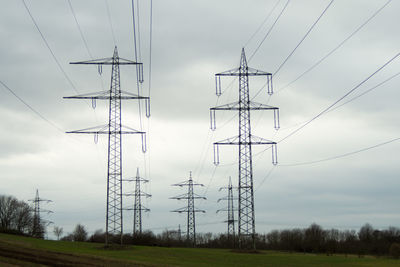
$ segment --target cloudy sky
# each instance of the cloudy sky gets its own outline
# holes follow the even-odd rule
[[[145,81],[141,92],[151,97],[151,118],[140,117],[137,101],[123,102],[123,124],[148,131],[148,154],[141,153],[140,136],[123,136],[124,178],[133,177],[139,167],[141,175],[151,181],[143,187],[153,197],[142,201],[152,211],[143,217],[143,228],[159,232],[167,228],[185,227],[186,217],[169,211],[185,206],[185,202],[168,199],[185,191],[170,185],[186,180],[193,170],[193,179],[205,185],[195,190],[208,198],[196,204],[207,213],[197,215],[198,231],[225,232],[225,214],[215,212],[226,204],[217,200],[225,195],[219,188],[227,184],[229,175],[237,185],[237,147],[221,147],[220,166],[214,167],[212,143],[237,134],[237,113],[230,111],[217,113],[217,131],[210,131],[209,108],[238,100],[238,81],[230,78],[222,79],[223,95],[218,98],[215,94],[215,73],[238,67],[241,48],[245,48],[250,66],[273,73],[274,95],[268,99],[263,79],[250,79],[250,92],[255,101],[280,107],[281,130],[273,130],[273,113],[256,111],[252,112],[252,130],[255,135],[278,142],[278,166],[272,167],[270,151],[263,147],[254,147],[254,168],[256,231],[261,232],[290,227],[306,227],[314,221],[326,228],[357,229],[367,221],[377,228],[397,226],[400,220],[399,137],[400,61],[397,57],[367,81],[362,82],[399,53],[399,1],[375,0],[335,0],[301,43],[303,38],[331,1],[325,0],[270,0],[232,1],[185,1],[181,0],[153,1],[152,47],[150,51],[150,1],[135,1],[139,58],[144,64]],[[96,145],[91,135],[68,135],[63,132],[107,123],[107,103],[98,103],[95,110],[88,101],[62,99],[66,96],[109,89],[110,69],[105,67],[101,76],[95,66],[70,65],[69,62],[111,56],[116,44],[122,58],[135,59],[131,1],[59,0],[19,1],[1,0],[0,21],[1,42],[0,87],[0,160],[1,194],[13,195],[22,200],[32,199],[39,188],[41,197],[54,202],[42,207],[55,212],[46,217],[69,233],[78,222],[86,225],[91,232],[105,227],[107,138],[101,137]],[[121,67],[121,88],[134,94],[137,90],[135,68]],[[334,107],[362,94],[353,101],[321,116],[294,132],[352,89],[356,89]],[[132,228],[132,214],[125,212],[124,230],[129,233]],[[134,185],[126,182],[124,192],[132,192]],[[133,199],[126,197],[124,207],[132,206]],[[344,156],[363,149],[368,150]]]

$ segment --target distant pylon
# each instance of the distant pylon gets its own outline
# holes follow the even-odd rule
[[[122,187],[122,134],[141,134],[142,138],[142,151],[146,153],[146,147],[145,132],[135,130],[131,128],[122,125],[121,112],[121,108],[122,100],[129,100],[134,99],[146,101],[146,115],[150,117],[149,97],[145,97],[137,95],[121,90],[120,83],[120,65],[139,65],[138,80],[143,83],[143,78],[142,63],[140,63],[125,59],[119,57],[117,47],[115,46],[112,58],[99,59],[79,62],[72,62],[71,64],[97,65],[101,74],[103,65],[112,65],[110,90],[96,93],[92,93],[63,98],[76,99],[88,99],[92,100],[92,106],[95,107],[97,99],[104,100],[109,100],[109,120],[108,124],[81,130],[66,132],[69,133],[94,134],[96,143],[99,134],[104,134],[108,135],[108,156],[107,179],[107,193],[106,216],[106,245],[116,242],[122,244],[123,226]]]
[[[33,202],[34,206],[34,212],[32,228],[31,235],[34,237],[43,239],[44,237],[45,229],[46,225],[52,223],[51,221],[45,220],[41,218],[41,213],[45,212],[48,213],[52,213],[52,211],[48,210],[41,209],[40,206],[40,202],[44,202],[48,203],[53,201],[49,200],[40,198],[38,189],[37,188],[35,198],[30,200],[29,201]]]
[[[188,186],[188,193],[173,197],[170,198],[179,200],[183,199],[187,199],[187,207],[180,208],[172,211],[172,212],[176,212],[180,213],[187,212],[187,242],[194,247],[196,246],[196,241],[195,218],[195,213],[200,212],[205,213],[205,210],[196,209],[194,203],[195,199],[207,199],[201,196],[194,193],[193,186],[204,186],[203,184],[195,183],[192,179],[192,172],[190,172],[189,180],[176,184],[171,185],[174,186],[180,186],[178,187]]]
[[[251,134],[250,110],[274,110],[275,129],[279,129],[279,108],[250,101],[249,88],[249,76],[267,76],[267,82],[268,94],[272,95],[272,75],[273,74],[248,67],[244,49],[243,47],[241,55],[240,67],[235,69],[216,74],[216,92],[217,96],[221,96],[221,76],[239,76],[239,101],[221,106],[210,108],[211,126],[212,131],[216,129],[215,110],[237,110],[239,113],[239,135],[225,140],[214,143],[214,164],[219,165],[219,145],[235,145],[239,146],[239,162],[238,207],[239,211],[238,218],[238,228],[239,248],[244,249],[255,249],[255,218],[254,201],[253,178],[252,149],[252,145],[271,145],[272,157],[273,164],[277,164],[276,143]]]
[[[235,223],[234,212],[238,210],[234,208],[234,200],[238,200],[233,195],[233,189],[234,187],[232,186],[231,177],[229,177],[229,182],[228,187],[222,187],[218,190],[220,191],[224,189],[228,189],[228,193],[227,197],[220,198],[217,202],[219,202],[222,200],[226,200],[228,204],[228,205],[227,209],[221,209],[217,210],[217,213],[223,211],[223,212],[227,212],[227,223],[228,228],[227,230],[228,238],[228,242],[233,246],[231,247],[235,247]]]
[[[134,213],[133,228],[133,234],[134,236],[142,233],[142,211],[148,212],[151,210],[142,205],[141,199],[143,195],[145,197],[147,198],[152,196],[151,195],[146,193],[141,190],[141,183],[146,183],[150,181],[148,180],[140,177],[139,172],[139,168],[137,168],[137,173],[135,179],[129,180],[127,181],[135,181],[135,190],[133,194],[128,193],[123,195],[130,196],[134,196],[135,200],[134,201],[134,205],[133,209]],[[126,209],[129,210],[133,210],[131,209]]]

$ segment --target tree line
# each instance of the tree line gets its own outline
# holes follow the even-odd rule
[[[329,255],[338,253],[364,255],[375,255],[379,256],[390,255],[396,258],[400,258],[400,227],[389,227],[383,230],[375,229],[368,223],[362,226],[359,231],[351,230],[325,229],[314,223],[306,228],[275,230],[265,234],[256,234],[256,248],[261,249],[308,253],[325,253]],[[19,200],[12,196],[0,195],[0,232],[18,234],[43,238],[47,227],[43,221],[38,224],[33,210],[28,203]],[[185,235],[179,231],[166,230],[159,234],[155,234],[150,231],[145,231],[140,234],[124,234],[123,239],[124,244],[183,247],[192,245],[186,239]],[[63,229],[59,227],[54,227],[53,231],[57,238],[66,241],[94,242],[105,243],[105,233],[101,230],[97,230],[90,236],[83,224],[77,224],[73,232],[61,237]],[[237,248],[237,240],[225,234],[197,233],[196,242],[198,247],[213,248]]]
[[[324,253],[328,255],[339,254],[352,254],[361,256],[368,255],[400,257],[400,228],[394,227],[389,227],[383,230],[375,229],[368,223],[362,226],[359,231],[351,230],[325,229],[314,223],[308,227],[303,229],[299,228],[292,229],[274,230],[266,234],[256,234],[256,245],[257,249],[307,253]],[[192,246],[192,242],[187,242],[186,236],[179,231],[173,230],[165,230],[161,233],[155,234],[151,231],[145,231],[140,234],[123,234],[123,244],[159,246],[172,247],[187,247]],[[196,239],[197,247],[210,248],[228,248],[233,249],[237,248],[237,241],[225,234],[201,233],[196,233]],[[79,223],[72,233],[62,238],[62,240],[69,241],[81,241],[105,243],[105,233],[101,230],[96,230],[95,233],[89,236],[84,226]],[[118,243],[118,237],[115,237]]]
[[[38,232],[44,233],[44,231],[37,231],[37,226],[35,223],[33,210],[28,203],[19,200],[12,196],[0,195],[0,231],[4,233],[9,233],[26,235],[33,236]],[[40,226],[44,229],[44,225]],[[38,236],[43,237],[44,236]]]

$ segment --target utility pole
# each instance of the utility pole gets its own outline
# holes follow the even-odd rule
[[[195,213],[200,212],[205,213],[205,210],[196,209],[194,203],[195,199],[206,199],[205,197],[198,195],[194,193],[194,186],[205,186],[202,184],[197,183],[192,180],[192,172],[190,172],[189,180],[176,184],[171,185],[176,186],[182,187],[187,186],[188,188],[188,193],[173,197],[170,199],[175,199],[179,200],[183,199],[187,199],[187,207],[183,207],[179,209],[174,210],[171,212],[176,212],[180,213],[187,212],[187,240],[188,244],[190,244],[194,247],[196,246],[196,242],[195,219]]]
[[[43,239],[44,237],[45,229],[45,225],[52,223],[52,222],[45,220],[44,221],[41,217],[41,213],[45,212],[48,213],[52,213],[52,211],[48,210],[41,209],[40,207],[40,203],[43,202],[48,203],[52,202],[51,200],[43,199],[39,197],[39,192],[37,188],[35,198],[30,200],[29,201],[33,202],[34,208],[34,212],[32,230],[32,236],[36,238],[40,238]]]
[[[130,100],[134,99],[141,100],[145,100],[146,108],[146,116],[150,116],[150,101],[149,97],[137,95],[121,90],[120,79],[120,65],[137,65],[138,70],[138,80],[143,83],[143,64],[125,59],[119,57],[117,48],[115,45],[113,56],[109,58],[69,63],[72,64],[97,65],[101,75],[103,65],[112,65],[110,90],[68,97],[63,97],[69,99],[88,99],[92,100],[92,106],[96,107],[96,100],[109,100],[109,120],[108,124],[75,131],[71,131],[66,133],[93,134],[96,142],[99,134],[104,134],[108,135],[108,155],[107,178],[106,231],[106,246],[110,243],[118,243],[122,244],[123,228],[122,189],[122,134],[140,134],[142,137],[142,151],[146,153],[146,147],[145,132],[139,131],[122,125],[121,110],[122,100]]]
[[[234,249],[236,245],[235,238],[235,226],[234,211],[238,211],[234,207],[234,200],[237,200],[237,198],[234,198],[233,193],[233,188],[231,180],[231,177],[229,177],[229,182],[228,187],[222,187],[218,190],[220,191],[225,189],[229,191],[227,197],[220,198],[217,202],[220,202],[221,200],[225,200],[229,203],[227,209],[221,209],[217,210],[217,214],[219,212],[227,212],[227,222],[226,220],[228,227],[227,231],[228,237],[228,241],[232,246]]]
[[[135,181],[135,190],[133,194],[125,194],[123,195],[130,196],[134,196],[135,200],[134,201],[134,205],[133,209],[134,213],[133,228],[133,236],[136,236],[142,234],[142,211],[148,212],[151,210],[142,205],[141,200],[142,196],[147,197],[145,198],[151,197],[151,195],[146,193],[141,190],[141,183],[146,183],[150,181],[148,180],[140,177],[139,172],[139,168],[137,168],[137,173],[135,179],[134,179],[128,181]],[[128,210],[133,210],[131,209],[125,209]]]
[[[248,67],[244,47],[242,50],[239,68],[230,70],[216,74],[216,92],[217,96],[221,96],[221,76],[235,76],[239,77],[239,101],[232,103],[210,108],[211,127],[212,131],[216,129],[215,110],[237,110],[239,113],[239,124],[238,129],[239,135],[214,143],[214,164],[219,165],[219,145],[237,145],[239,148],[239,167],[238,174],[239,178],[238,187],[239,192],[238,197],[238,208],[239,212],[238,219],[238,227],[239,249],[256,249],[255,244],[255,220],[254,201],[253,178],[252,149],[252,145],[271,145],[272,157],[272,164],[277,164],[276,142],[268,140],[252,135],[251,130],[250,110],[274,110],[275,129],[279,129],[279,108],[254,102],[250,100],[249,89],[249,76],[267,76],[267,82],[268,94],[272,95],[272,75],[273,74]]]

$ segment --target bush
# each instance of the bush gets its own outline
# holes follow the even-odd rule
[[[391,247],[390,245],[389,253],[392,257],[398,259],[400,256],[400,244],[398,243],[392,243]]]

